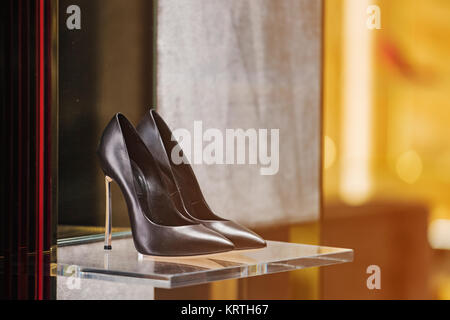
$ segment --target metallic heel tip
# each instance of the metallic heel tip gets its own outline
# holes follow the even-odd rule
[[[110,245],[105,245],[104,248],[104,250],[112,250],[112,246]]]

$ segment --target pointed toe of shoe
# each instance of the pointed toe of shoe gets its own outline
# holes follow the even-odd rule
[[[232,241],[220,234],[202,225],[197,226],[199,227],[194,227],[195,231],[190,234],[191,238],[186,241],[183,245],[188,247],[189,245],[190,249],[186,251],[191,255],[198,255],[218,253],[230,251],[236,248],[235,247]]]
[[[218,248],[219,246],[222,251],[223,252],[230,251],[235,249],[233,242],[226,238],[222,236],[216,240],[216,245]]]
[[[232,221],[214,221],[206,223],[209,228],[223,235],[233,243],[235,251],[236,250],[251,249],[262,248],[266,246],[265,240],[255,233],[247,228]]]

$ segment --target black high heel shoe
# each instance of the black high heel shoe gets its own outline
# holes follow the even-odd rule
[[[215,253],[228,251],[234,248],[233,244],[226,238],[200,224],[188,219],[178,212],[172,201],[154,158],[140,138],[135,129],[127,119],[121,114],[116,114],[104,130],[98,150],[98,154],[101,166],[106,176],[106,190],[107,194],[105,244],[105,249],[111,249],[111,208],[109,183],[113,180],[119,185],[127,204],[134,243],[138,252],[148,255],[169,256],[183,256]]]
[[[186,217],[202,224],[213,230],[218,232],[233,242],[235,249],[248,249],[265,247],[266,243],[262,238],[252,231],[237,223],[220,217],[213,213],[204,198],[197,180],[193,171],[189,163],[186,158],[181,164],[174,164],[170,156],[174,147],[181,149],[176,141],[172,141],[172,133],[170,129],[164,121],[155,110],[150,110],[146,114],[137,127],[137,131],[148,148],[154,156],[165,177],[165,180],[170,187],[173,201],[178,210]]]

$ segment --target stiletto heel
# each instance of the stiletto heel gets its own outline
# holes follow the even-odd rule
[[[181,164],[175,164],[171,158],[171,153],[174,148],[181,149],[177,142],[172,140],[172,133],[170,129],[161,117],[155,110],[151,110],[144,117],[138,125],[137,130],[141,138],[147,147],[152,153],[169,186],[172,201],[178,210],[186,217],[204,225],[228,238],[234,245],[236,249],[248,249],[265,247],[266,243],[260,236],[247,228],[233,221],[221,218],[212,211],[206,202],[194,173],[188,161],[184,156],[181,150],[181,154],[184,158]]]
[[[174,205],[170,198],[170,193],[151,152],[147,148],[130,122],[121,114],[116,114],[104,130],[98,149],[98,154],[102,170],[105,174],[106,202],[105,235],[105,250],[111,250],[111,224],[112,216],[110,182],[114,180],[120,188],[124,196],[127,206],[134,244],[138,252],[145,255],[172,256],[198,255],[222,252],[231,250],[235,247],[226,237],[182,215]]]
[[[106,194],[105,211],[105,233],[104,246],[104,250],[112,250],[112,215],[111,194],[111,187],[110,185],[113,180],[110,177],[106,175],[105,178],[105,190]]]

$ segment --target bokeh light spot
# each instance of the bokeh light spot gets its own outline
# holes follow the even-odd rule
[[[405,152],[398,157],[396,164],[396,172],[400,179],[407,183],[412,184],[416,182],[419,178],[422,172],[423,167],[422,165],[422,161],[419,155],[414,150],[410,150]]]

